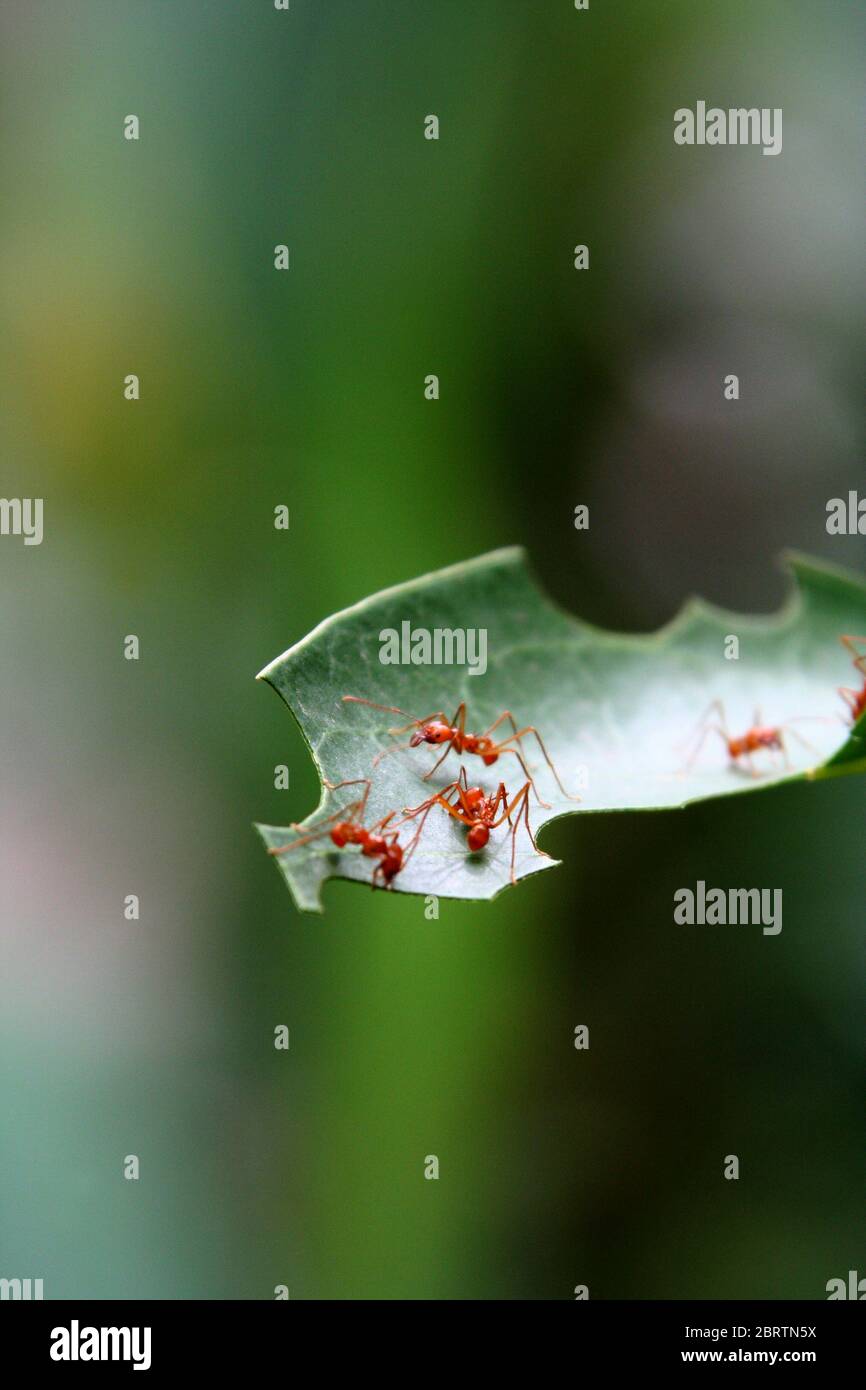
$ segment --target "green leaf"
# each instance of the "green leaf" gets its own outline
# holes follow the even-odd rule
[[[757,791],[783,781],[810,780],[866,770],[866,717],[852,730],[836,687],[862,683],[839,639],[841,633],[866,634],[866,586],[856,577],[802,557],[788,556],[795,592],[778,615],[745,618],[692,599],[671,624],[652,635],[623,635],[595,629],[558,610],[533,582],[522,550],[511,547],[383,591],[328,619],[259,674],[283,697],[297,719],[321,775],[332,782],[374,775],[366,823],[420,801],[455,778],[461,762],[452,750],[431,782],[422,780],[440,751],[425,746],[387,755],[371,775],[374,756],[395,742],[388,733],[400,717],[341,700],[346,693],[401,708],[418,718],[468,702],[467,730],[480,734],[506,709],[540,731],[567,790],[580,792],[581,804],[563,798],[531,737],[523,747],[547,810],[531,802],[530,818],[535,832],[555,817],[601,811],[676,808],[707,798]],[[493,833],[486,851],[468,854],[465,827],[435,806],[414,855],[392,885],[397,892],[488,900],[509,884],[511,843],[507,824]],[[381,631],[411,629],[487,630],[487,671],[471,676],[465,666],[381,664]],[[322,880],[334,876],[370,883],[372,862],[351,847],[339,852],[327,836],[275,857],[299,908],[319,912]],[[772,750],[755,755],[755,776],[744,766],[732,765],[721,737],[710,731],[690,766],[688,744],[711,701],[723,700],[730,732],[741,734],[756,721],[784,727],[790,766]],[[513,794],[524,781],[516,758],[503,756],[491,769],[469,755],[464,758],[469,783],[494,791],[501,777]],[[536,855],[522,826],[517,835],[517,878],[548,868],[556,862]],[[353,787],[324,795],[305,827],[310,828],[358,795]],[[258,829],[269,849],[288,844],[298,831],[261,824]],[[725,638],[739,638],[739,659],[725,658]]]

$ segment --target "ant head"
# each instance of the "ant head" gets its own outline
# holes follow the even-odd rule
[[[423,726],[417,730],[410,740],[410,746],[417,746],[422,743],[438,745],[450,741],[452,736],[452,730],[448,725],[440,722],[434,722]]]
[[[352,827],[346,822],[339,822],[332,827],[330,833],[330,837],[337,848],[343,848],[348,843],[351,830]]]
[[[485,799],[485,793],[481,787],[469,787],[464,793],[464,799],[467,809],[473,811],[477,810]]]

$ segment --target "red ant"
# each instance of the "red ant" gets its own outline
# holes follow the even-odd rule
[[[416,838],[420,834],[427,817],[434,805],[440,805],[453,817],[468,827],[467,844],[470,852],[475,853],[487,846],[491,832],[507,820],[511,829],[512,844],[510,877],[512,885],[516,883],[515,866],[516,836],[522,817],[533,848],[537,854],[547,858],[551,857],[538,848],[529,820],[528,806],[530,782],[526,782],[509,802],[505,785],[501,781],[495,794],[488,796],[480,786],[468,787],[465,769],[461,768],[458,779],[414,808],[403,808],[407,819],[421,816]],[[454,803],[448,799],[455,792],[458,800]]]
[[[270,854],[276,855],[288,852],[310,842],[327,833],[336,847],[342,849],[349,845],[359,845],[364,856],[379,859],[372,872],[372,885],[376,887],[377,877],[381,875],[385,888],[390,887],[394,878],[405,866],[418,841],[423,823],[405,848],[400,844],[395,826],[384,833],[396,813],[392,811],[369,828],[364,828],[363,821],[372,783],[370,779],[360,778],[333,784],[325,779],[324,784],[331,792],[349,785],[364,785],[365,790],[362,796],[325,819],[312,830],[285,845],[268,849]],[[293,824],[292,829],[301,829]]]
[[[780,751],[783,755],[785,769],[791,768],[785,738],[786,734],[794,737],[808,749],[815,751],[805,739],[790,727],[793,720],[778,726],[761,725],[760,711],[755,711],[754,724],[739,736],[732,736],[728,730],[722,700],[713,700],[698,726],[700,733],[697,743],[686,763],[687,768],[691,767],[698,755],[708,734],[716,731],[725,743],[731,763],[736,766],[741,759],[747,760],[752,776],[760,775],[754,764],[754,754],[762,750]],[[715,709],[719,718],[719,723],[707,723],[707,717]]]
[[[840,686],[839,692],[848,705],[850,711],[852,724],[857,722],[860,717],[866,710],[866,653],[860,651],[859,646],[866,646],[866,637],[841,636],[840,640],[852,655],[854,666],[864,679],[862,689],[858,690]]]
[[[509,753],[516,757],[539,804],[549,809],[550,804],[542,800],[524,759],[522,749],[522,739],[529,734],[534,735],[558,786],[566,798],[579,801],[579,797],[570,795],[564,787],[540,735],[534,725],[519,729],[511,712],[506,710],[481,734],[466,733],[466,703],[461,701],[452,719],[448,721],[443,711],[438,711],[421,719],[410,718],[408,725],[388,731],[395,737],[411,729],[415,730],[408,743],[383,750],[373,760],[374,768],[382,758],[401,749],[417,747],[423,743],[433,745],[446,745],[445,750],[423,779],[428,781],[453,748],[458,755],[465,753],[480,756],[486,767],[493,766],[501,755]],[[342,701],[358,703],[388,712],[407,715],[407,712],[397,707],[388,707],[360,697],[344,695]],[[490,737],[505,720],[510,722],[513,732],[503,740],[497,741]],[[510,747],[516,741],[518,748]]]

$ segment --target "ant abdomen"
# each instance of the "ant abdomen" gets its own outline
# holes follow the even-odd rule
[[[470,850],[474,852],[481,850],[486,846],[489,840],[490,834],[489,828],[482,823],[476,823],[470,827],[467,837],[467,843]]]
[[[382,859],[379,867],[385,880],[389,883],[401,869],[403,856],[402,848],[398,845],[394,845],[392,848]]]

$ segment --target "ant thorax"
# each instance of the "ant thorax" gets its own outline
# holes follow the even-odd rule
[[[387,843],[381,835],[375,834],[369,834],[364,836],[362,843],[362,854],[368,857],[375,857],[387,853],[388,848]]]
[[[465,735],[462,741],[462,748],[458,748],[458,751],[465,751],[480,756],[486,766],[491,766],[498,761],[499,754],[496,750],[496,746],[490,738],[486,736]]]

